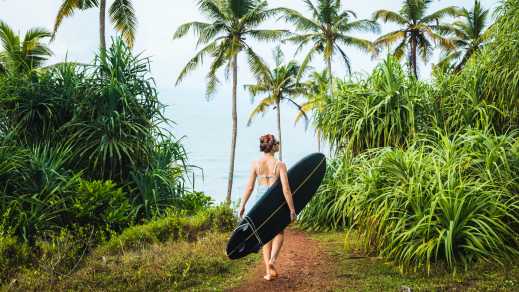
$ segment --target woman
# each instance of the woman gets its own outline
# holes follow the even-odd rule
[[[274,154],[279,151],[279,143],[271,133],[260,137],[260,150],[265,154],[258,160],[252,162],[249,179],[241,201],[239,213],[240,218],[254,206],[257,201],[274,182],[280,177],[284,196],[287,202],[290,212],[290,216],[292,223],[296,218],[296,214],[292,197],[292,193],[288,182],[287,169],[285,164],[279,160],[275,159]],[[269,281],[278,276],[275,266],[275,262],[283,243],[284,235],[284,231],[282,231],[269,242],[263,246],[263,256],[266,268],[266,273],[264,279]],[[253,194],[256,178],[257,180],[257,192]]]

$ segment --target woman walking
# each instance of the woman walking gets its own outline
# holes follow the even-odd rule
[[[296,214],[292,197],[292,193],[289,185],[286,165],[274,157],[274,154],[279,151],[279,143],[271,133],[260,137],[260,150],[264,154],[257,160],[252,162],[250,173],[247,185],[240,204],[239,215],[241,217],[248,212],[265,192],[279,177],[281,181],[284,196],[290,211],[291,222],[296,220]],[[266,268],[266,273],[264,279],[269,281],[278,276],[275,263],[283,244],[284,236],[283,230],[270,241],[263,246],[263,257]],[[253,193],[256,184],[257,186],[257,192]]]

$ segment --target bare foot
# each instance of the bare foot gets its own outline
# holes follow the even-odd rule
[[[277,270],[276,270],[274,265],[273,263],[269,263],[270,274],[272,278],[273,277],[274,278],[278,276]]]
[[[271,281],[272,279],[272,278],[271,274],[266,274],[263,278],[268,281]]]

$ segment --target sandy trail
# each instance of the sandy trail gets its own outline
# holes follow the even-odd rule
[[[319,246],[318,242],[310,238],[303,232],[295,229],[287,228],[285,231],[285,240],[279,257],[277,261],[276,266],[279,276],[275,279],[271,281],[264,280],[265,270],[262,258],[257,264],[243,284],[238,287],[228,290],[233,292],[258,291],[264,292],[269,291],[330,291],[331,289],[334,276],[333,269],[333,260],[328,253],[324,252]]]

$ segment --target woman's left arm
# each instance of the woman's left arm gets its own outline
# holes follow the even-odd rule
[[[254,190],[255,181],[257,176],[256,171],[255,162],[253,162],[251,168],[249,177],[246,188],[245,188],[243,196],[241,201],[240,206],[239,214],[240,218],[244,216],[243,215],[245,208],[246,203],[248,200],[251,194]]]
[[[289,183],[287,169],[286,164],[280,161],[279,166],[279,173],[283,191],[284,196],[289,208],[290,212],[291,221],[295,221],[296,213],[294,204],[293,200],[293,196]]]

